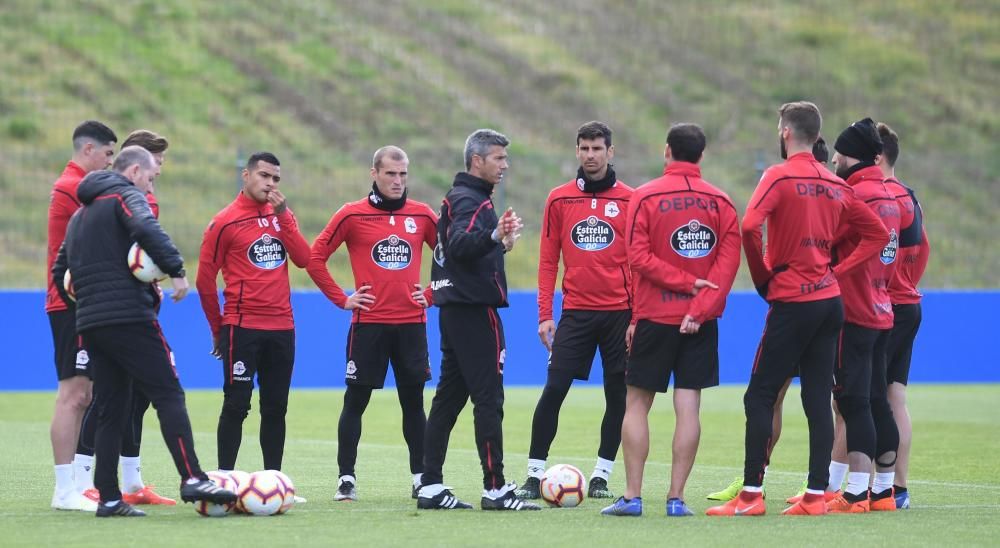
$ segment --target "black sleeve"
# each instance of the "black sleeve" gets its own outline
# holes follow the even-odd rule
[[[116,211],[127,229],[132,240],[138,243],[162,271],[171,277],[180,277],[184,275],[183,271],[184,263],[179,251],[154,217],[146,199],[138,189],[130,189],[122,194],[123,201]]]
[[[484,203],[467,196],[463,196],[456,199],[450,210],[451,221],[447,228],[446,253],[448,257],[458,261],[470,261],[485,256],[502,244],[493,240],[492,235],[495,226],[487,226],[485,208]]]

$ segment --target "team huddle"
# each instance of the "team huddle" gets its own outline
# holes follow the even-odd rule
[[[808,479],[784,512],[793,516],[908,509],[906,484],[910,431],[905,394],[912,345],[920,320],[919,281],[930,255],[919,203],[892,173],[899,151],[896,133],[866,117],[838,135],[831,173],[817,106],[799,101],[779,109],[780,163],[765,171],[741,219],[729,195],[700,176],[706,136],[697,124],[675,124],[667,133],[663,175],[634,189],[616,178],[611,128],[598,121],[582,124],[576,135],[577,176],[551,191],[542,210],[538,284],[539,339],[549,352],[547,377],[532,420],[526,480],[519,486],[505,477],[502,426],[506,348],[499,309],[509,305],[503,257],[515,249],[524,222],[512,209],[497,213],[491,196],[507,171],[509,138],[491,129],[476,130],[464,143],[465,171],[458,172],[438,211],[407,197],[408,156],[400,147],[384,146],[374,153],[369,194],[338,209],[310,247],[280,189],[280,160],[268,151],[251,155],[242,173],[242,190],[209,222],[202,241],[195,287],[211,331],[212,354],[221,361],[223,400],[217,428],[218,470],[234,471],[256,376],[259,389],[260,443],[265,469],[281,471],[295,343],[287,261],[305,270],[330,302],[352,314],[344,361],[346,390],[338,426],[338,478],[334,501],[358,501],[364,487],[355,470],[363,413],[392,366],[413,479],[407,491],[419,509],[472,509],[444,484],[443,468],[452,428],[470,398],[483,481],[482,510],[538,510],[549,451],[557,433],[560,409],[574,379],[588,380],[595,355],[600,350],[606,404],[588,496],[610,500],[602,515],[641,516],[643,470],[650,446],[648,416],[656,393],[666,393],[673,377],[676,424],[666,516],[692,516],[683,493],[699,447],[701,390],[719,385],[718,324],[744,252],[754,285],[770,306],[745,395],[746,429],[744,476],[709,499],[721,501],[707,515],[763,515],[767,463],[780,434],[782,402],[792,378],[798,375],[809,429]],[[176,504],[142,482],[139,460],[143,414],[152,404],[179,475],[182,500],[232,504],[237,495],[215,484],[200,468],[173,355],[156,319],[164,292],[132,275],[126,256],[136,242],[171,281],[174,302],[189,293],[182,257],[159,223],[154,183],[164,162],[167,139],[143,129],[130,134],[115,156],[116,134],[101,122],[87,121],[73,132],[74,157],[55,184],[49,211],[49,278],[46,308],[52,328],[59,387],[52,429],[56,481],[53,508],[92,511],[99,517],[144,515],[138,504]],[[431,379],[425,309],[439,306],[441,370],[429,413],[424,412],[424,386]],[[348,294],[332,277],[326,263],[345,244],[355,278]],[[626,492],[616,498],[608,485],[620,445],[624,455]],[[431,281],[419,280],[424,245],[431,251]],[[560,263],[563,273],[561,314],[552,310]],[[221,271],[224,285],[221,309],[216,281]]]

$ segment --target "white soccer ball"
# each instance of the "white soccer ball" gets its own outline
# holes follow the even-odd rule
[[[567,464],[557,464],[546,470],[540,483],[540,493],[543,499],[551,506],[568,508],[577,506],[582,503],[586,495],[586,482],[583,474],[577,467]]]
[[[269,472],[275,475],[283,486],[285,494],[283,503],[278,512],[280,514],[286,513],[294,506],[296,493],[294,485],[291,479],[284,473],[278,470],[268,470],[265,472]]]
[[[161,280],[166,279],[167,275],[158,267],[150,256],[136,242],[130,247],[127,260],[127,265],[132,274],[139,280],[145,283],[149,283]]]
[[[236,505],[235,502],[226,504],[217,504],[207,501],[199,501],[195,503],[195,511],[205,517],[223,517],[234,511]],[[206,474],[211,481],[221,488],[236,493],[236,483],[227,473],[218,471],[211,471]]]
[[[245,471],[235,470],[234,471],[225,472],[234,482],[234,493],[239,494],[243,486],[247,484],[251,475]],[[234,509],[235,513],[247,513],[245,509],[242,505],[241,501],[238,497]]]
[[[63,279],[63,286],[65,290],[67,295],[72,301],[76,302],[75,291],[72,282],[72,278],[70,270],[66,269]]]
[[[259,471],[251,474],[240,490],[239,495],[240,502],[247,514],[265,516],[278,514],[284,504],[285,490],[280,478],[271,471]]]

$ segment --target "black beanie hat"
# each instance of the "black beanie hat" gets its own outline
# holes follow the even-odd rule
[[[834,146],[835,150],[841,154],[865,162],[874,162],[877,155],[881,154],[883,150],[883,144],[877,130],[875,122],[869,117],[852,124],[839,135]]]

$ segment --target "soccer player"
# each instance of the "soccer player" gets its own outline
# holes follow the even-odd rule
[[[764,466],[766,470],[772,453],[780,438],[782,429],[783,402],[793,378],[799,376],[797,368],[778,392],[772,422],[772,436],[768,443],[767,461]],[[723,490],[709,494],[707,500],[728,501],[738,496],[743,487],[743,476],[737,476],[732,483]],[[821,135],[813,145],[812,153],[817,162],[825,165],[829,160],[829,152],[824,139]],[[788,504],[795,504],[805,491],[805,482],[800,493],[788,499]],[[766,493],[766,489],[762,487],[762,493]]]
[[[334,500],[357,501],[355,467],[362,428],[362,417],[374,389],[383,388],[390,360],[393,367],[403,419],[403,435],[409,450],[409,465],[413,480],[412,495],[415,499],[423,468],[424,432],[426,425],[423,395],[425,382],[431,378],[426,333],[426,315],[429,293],[419,282],[423,243],[433,250],[437,240],[437,216],[428,205],[407,198],[408,157],[401,148],[386,145],[375,152],[370,173],[373,180],[370,192],[364,199],[346,204],[333,215],[326,227],[313,243],[308,271],[313,280],[332,303],[352,313],[352,322],[347,341],[344,403],[338,424],[338,454],[339,478]],[[349,297],[332,278],[326,266],[329,258],[341,245],[346,243],[357,289]]]
[[[617,179],[610,162],[614,155],[611,129],[603,122],[591,121],[578,128],[576,152],[579,166],[576,178],[554,189],[548,196],[543,214],[538,275],[539,335],[542,343],[550,353],[546,383],[534,413],[528,464],[528,477],[517,494],[523,498],[537,499],[548,453],[556,434],[560,409],[574,379],[588,380],[596,351],[600,347],[604,376],[605,409],[596,464],[589,483],[588,496],[594,498],[613,498],[608,482],[621,440],[621,425],[625,410],[625,333],[631,318],[631,272],[628,267],[625,237],[625,219],[632,188]],[[558,327],[553,319],[553,292],[559,268],[560,254],[564,265],[563,290],[563,308]]]
[[[219,212],[208,225],[203,237],[196,286],[213,338],[212,354],[222,361],[224,399],[217,430],[219,470],[234,471],[242,436],[242,424],[249,412],[255,374],[259,387],[260,427],[259,438],[265,469],[281,470],[285,438],[285,419],[295,351],[295,337],[288,274],[288,258],[299,268],[306,268],[309,258],[309,245],[299,231],[296,219],[279,187],[281,179],[279,159],[269,152],[257,152],[250,156],[242,173],[243,187],[234,201]],[[220,269],[225,283],[223,313],[220,314],[216,280]]]
[[[57,397],[50,431],[56,480],[51,505],[54,509],[95,511],[97,504],[83,496],[76,488],[74,479],[73,454],[77,444],[83,418],[92,399],[91,365],[88,353],[80,344],[75,325],[75,303],[61,299],[58,289],[63,283],[62,277],[56,280],[47,275],[48,281],[45,308],[49,318],[55,352],[54,356],[58,383]],[[81,207],[76,188],[87,173],[111,167],[117,137],[114,132],[101,122],[89,120],[76,127],[72,136],[73,156],[53,186],[48,213],[47,273],[51,273],[54,262],[65,237],[70,217]],[[90,471],[81,471],[89,476]]]
[[[630,350],[626,372],[627,400],[622,436],[626,470],[626,493],[601,512],[606,515],[639,516],[642,512],[641,492],[644,467],[649,450],[648,417],[656,392],[666,393],[672,375],[674,380],[673,402],[676,420],[672,451],[671,479],[665,515],[675,517],[694,515],[684,502],[684,488],[694,462],[700,438],[699,410],[701,390],[719,384],[718,337],[717,318],[721,316],[740,263],[740,234],[736,208],[725,193],[701,178],[700,165],[707,140],[701,127],[694,124],[676,124],[670,128],[664,153],[665,168],[662,176],[636,189],[627,213],[628,258],[635,277],[634,327],[629,327],[627,338]]]
[[[895,270],[901,221],[901,209],[894,195],[885,184],[883,171],[874,163],[884,150],[875,122],[868,117],[847,127],[836,140],[834,162],[838,175],[851,186],[857,198],[867,205],[889,232],[889,240],[880,254],[866,260],[862,268],[838,278],[842,291],[845,314],[845,321],[838,346],[833,392],[837,411],[846,428],[846,444],[834,450],[833,460],[840,462],[845,455],[849,468],[847,487],[841,495],[827,502],[827,511],[839,513],[859,513],[871,510],[895,511],[895,501],[892,495],[893,472],[899,440],[898,432],[887,397],[886,366],[886,348],[893,323],[893,314],[888,287]],[[848,257],[860,237],[854,230],[850,230],[836,242],[835,254]],[[836,477],[826,490],[833,493],[841,487]],[[873,460],[876,467],[875,480],[871,483]]]
[[[175,505],[176,501],[155,492],[152,486],[145,485],[141,477],[140,449],[144,415],[150,403],[140,390],[132,390],[128,417],[123,435],[120,462],[123,474],[123,500],[131,505],[150,504]],[[94,462],[94,442],[97,424],[96,410],[98,402],[94,399],[84,416],[77,449],[73,462],[75,483],[78,491],[95,502],[99,501],[99,494],[94,486],[91,474]],[[154,217],[158,219],[159,209],[152,185],[160,174],[169,143],[166,138],[148,130],[136,130],[129,134],[121,145],[122,149],[133,145],[142,147],[151,153],[156,163],[156,171],[146,198]],[[155,281],[151,286],[158,300],[162,300],[162,292]]]
[[[466,139],[464,154],[466,171],[458,173],[442,204],[431,276],[434,304],[440,308],[439,318],[442,356],[440,377],[427,421],[422,482],[418,495],[417,509],[470,509],[471,505],[461,501],[443,484],[443,467],[450,435],[458,416],[470,397],[473,403],[475,438],[483,474],[481,509],[506,511],[539,510],[539,506],[516,497],[514,483],[505,483],[503,472],[502,421],[503,413],[503,368],[506,354],[502,322],[496,309],[508,306],[503,254],[513,249],[522,226],[520,219],[511,208],[498,217],[491,197],[496,186],[500,184],[508,167],[507,137],[495,131],[481,128]]]
[[[77,304],[76,328],[95,365],[94,374],[99,420],[96,436],[96,462],[95,483],[100,493],[97,517],[138,517],[146,514],[123,500],[117,481],[117,468],[129,400],[129,385],[143,392],[156,408],[164,438],[182,481],[180,493],[185,502],[204,500],[219,504],[235,502],[236,495],[213,484],[201,470],[196,456],[184,393],[176,374],[173,355],[156,319],[155,307],[158,301],[149,285],[138,281],[129,270],[126,256],[134,240],[172,280],[175,303],[185,297],[189,289],[181,256],[152,214],[143,193],[150,191],[157,167],[152,155],[142,147],[132,146],[121,150],[110,171],[95,171],[80,183],[77,194],[84,208],[72,218],[52,272],[54,279],[61,279],[67,268],[71,271]],[[59,284],[60,295],[69,300]]]
[[[930,248],[923,222],[922,206],[918,202],[912,189],[904,185],[896,178],[894,167],[899,155],[899,140],[897,135],[887,124],[879,123],[877,127],[883,143],[883,154],[879,156],[878,164],[886,178],[886,185],[895,196],[900,205],[903,216],[899,237],[899,246],[895,273],[889,284],[889,294],[893,307],[894,321],[887,348],[887,368],[888,398],[899,433],[899,445],[897,453],[893,490],[897,509],[906,509],[910,507],[910,497],[907,487],[908,462],[912,436],[912,427],[906,403],[906,393],[913,343],[921,322],[921,295],[917,287],[928,263]]]
[[[750,200],[742,224],[744,250],[755,288],[771,304],[744,398],[746,420],[744,485],[739,495],[721,506],[708,508],[707,515],[763,515],[766,511],[762,488],[777,394],[798,364],[803,404],[809,426],[810,448],[808,489],[802,500],[784,511],[789,514],[825,514],[824,491],[828,483],[833,427],[830,406],[834,358],[844,312],[837,280],[880,251],[889,238],[880,220],[856,197],[850,187],[815,160],[811,152],[822,125],[819,108],[805,101],[784,104],[779,110],[779,146],[785,162],[766,170]],[[851,225],[863,236],[856,250],[833,268],[830,248],[842,224]],[[767,222],[767,256],[763,251],[762,225]]]

